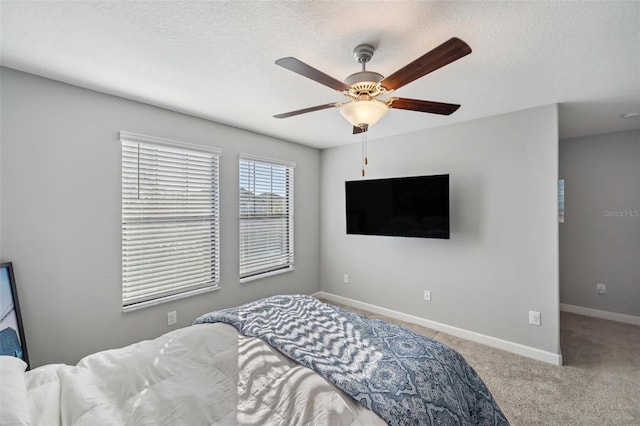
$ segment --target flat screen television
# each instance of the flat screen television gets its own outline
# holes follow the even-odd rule
[[[347,234],[355,234],[446,239],[450,239],[449,202],[449,174],[438,175],[351,181],[345,182],[346,207],[346,222]]]

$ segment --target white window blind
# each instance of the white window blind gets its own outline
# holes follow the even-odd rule
[[[219,283],[219,151],[178,142],[121,132],[122,150],[122,274],[123,306],[125,310],[157,303],[217,287]]]
[[[242,155],[239,160],[239,220],[240,224],[239,239],[240,253],[239,266],[240,278],[246,280],[270,274],[292,270],[294,262],[294,204],[293,200],[294,190],[294,164]]]

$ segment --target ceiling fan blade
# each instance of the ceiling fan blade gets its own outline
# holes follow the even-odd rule
[[[353,134],[358,134],[363,133],[368,131],[368,125],[362,126],[364,127],[353,126]]]
[[[457,104],[453,104],[429,101],[401,98],[389,98],[388,103],[390,100],[389,107],[391,108],[408,110],[445,115],[449,115],[456,111],[461,106]]]
[[[384,79],[380,84],[389,91],[397,89],[421,77],[471,53],[471,48],[463,41],[457,38],[453,38],[420,57]]]
[[[280,118],[278,119],[286,118],[298,115],[316,111],[331,108],[338,107],[342,104],[338,102],[339,103],[331,103],[323,105],[320,105],[289,112],[276,115],[272,116],[275,118]]]
[[[276,60],[275,63],[280,66],[331,88],[337,91],[342,91],[349,90],[350,86],[316,69],[293,57],[287,57]]]

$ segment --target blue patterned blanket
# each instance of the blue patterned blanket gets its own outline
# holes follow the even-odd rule
[[[295,361],[312,369],[381,417],[390,425],[509,425],[507,420],[484,383],[459,353],[439,342],[388,322],[368,318],[304,295],[288,296],[270,297],[237,307],[209,313],[197,318],[195,323],[225,322],[235,326],[243,335],[260,338]]]

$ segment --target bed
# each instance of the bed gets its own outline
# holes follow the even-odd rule
[[[508,425],[508,421],[479,377],[457,352],[433,340],[387,322],[370,319],[304,295],[287,295],[267,298],[240,306],[203,315],[192,326],[170,332],[156,339],[86,356],[75,366],[52,363],[24,373],[25,364],[17,358],[0,357],[2,389],[0,424],[67,425],[338,425],[470,424]]]

